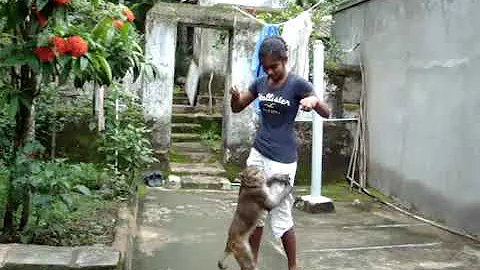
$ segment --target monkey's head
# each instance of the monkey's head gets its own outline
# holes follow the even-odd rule
[[[257,167],[255,166],[247,166],[240,174],[240,178],[242,186],[249,187],[258,187],[262,186],[265,182],[264,172]]]

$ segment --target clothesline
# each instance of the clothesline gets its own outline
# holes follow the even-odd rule
[[[264,25],[268,24],[266,22],[262,20],[257,18],[251,14],[243,10],[237,6],[231,6],[235,9],[244,15],[254,20],[263,25]],[[311,7],[303,12],[299,15],[297,17],[302,15],[305,13],[310,12],[316,8],[322,3],[326,0],[319,0],[316,4]],[[280,26],[286,24],[288,21],[280,23],[274,24],[272,25],[275,25]]]

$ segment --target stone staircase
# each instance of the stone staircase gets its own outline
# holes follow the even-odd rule
[[[213,107],[214,114],[209,114],[208,98],[200,96],[196,106],[189,106],[187,96],[182,93],[175,93],[174,97],[172,121],[172,144],[170,154],[170,175],[174,175],[180,177],[181,187],[191,189],[230,189],[230,181],[225,177],[226,172],[221,163],[219,154],[214,151],[201,139],[201,131],[205,123],[222,121],[222,117],[220,113],[222,103],[219,97],[214,98]]]

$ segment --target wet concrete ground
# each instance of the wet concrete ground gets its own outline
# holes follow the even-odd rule
[[[335,202],[336,213],[326,214],[309,214],[295,209],[294,215],[296,224],[299,262],[303,270],[367,270],[388,270],[392,269],[405,270],[457,270],[464,269],[473,270],[480,269],[480,244],[473,242],[423,223],[375,203],[360,207],[347,202],[343,203]],[[138,232],[133,262],[133,270],[216,270],[216,263],[224,248],[226,233],[234,211],[237,191],[211,191],[185,190],[171,191],[159,189],[149,189],[140,208]],[[272,237],[267,227],[261,248],[260,269],[286,270],[286,258],[280,243]],[[231,257],[227,262],[230,269],[239,269],[235,261]]]

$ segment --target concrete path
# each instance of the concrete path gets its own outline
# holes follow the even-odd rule
[[[335,203],[336,213],[312,215],[296,210],[295,214],[298,242],[298,258],[303,270],[424,270],[471,270],[480,269],[480,245],[425,224],[374,203],[358,206],[348,203]],[[222,251],[225,243],[226,231],[230,223],[236,200],[237,191],[216,191],[184,190],[170,191],[156,188],[149,190],[140,208],[140,217],[132,269],[139,270],[216,270],[216,262]],[[286,260],[280,243],[274,240],[267,229],[261,249],[261,260],[260,269],[286,270]],[[229,269],[239,269],[234,260],[228,259]]]

